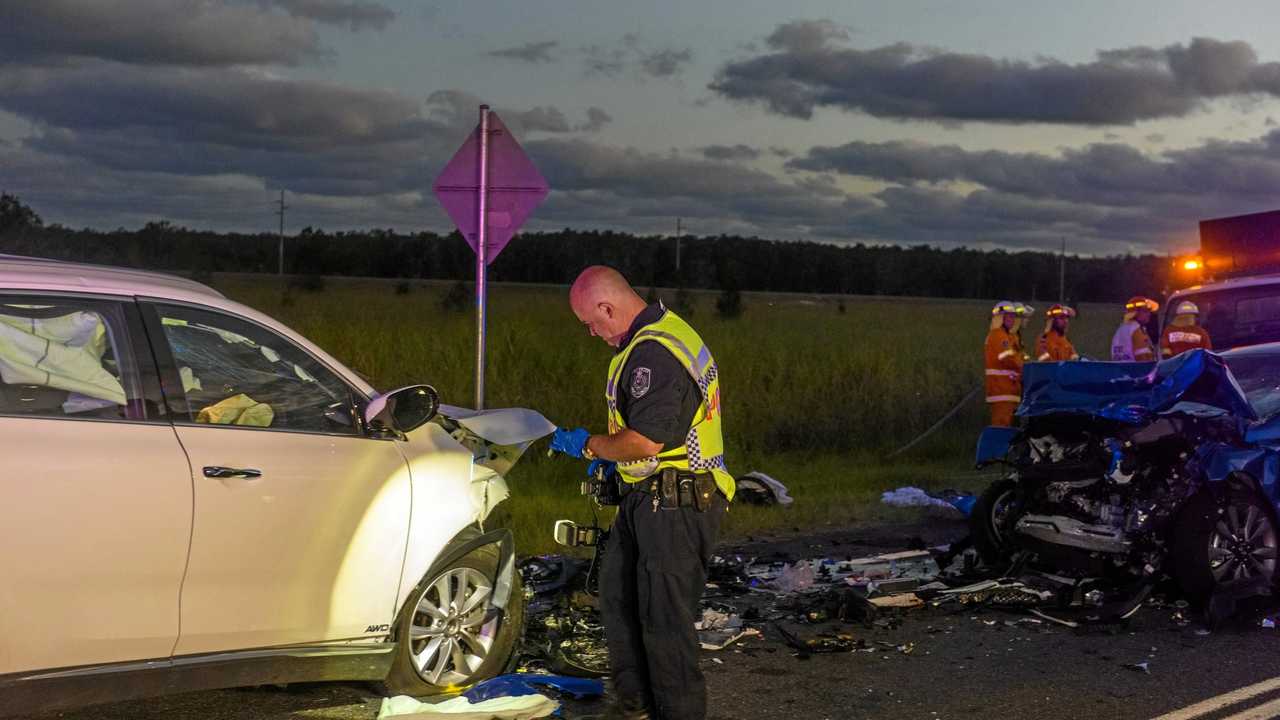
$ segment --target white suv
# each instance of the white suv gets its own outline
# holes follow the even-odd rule
[[[192,689],[327,679],[382,680],[391,691],[419,695],[454,688],[508,669],[519,634],[524,610],[509,532],[481,530],[488,512],[508,494],[502,475],[531,442],[554,429],[542,416],[528,410],[469,411],[438,406],[433,389],[420,385],[379,396],[363,379],[289,328],[198,283],[160,274],[0,255],[0,687],[0,714]]]

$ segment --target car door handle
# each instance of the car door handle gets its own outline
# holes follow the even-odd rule
[[[261,471],[256,469],[248,468],[233,468],[218,466],[205,466],[203,469],[204,476],[210,478],[256,478],[261,477]]]

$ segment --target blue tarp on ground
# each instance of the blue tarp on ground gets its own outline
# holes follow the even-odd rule
[[[531,673],[515,673],[495,677],[481,683],[464,693],[464,697],[476,702],[498,697],[516,696],[540,693],[539,687],[548,687],[573,696],[578,699],[600,696],[604,691],[603,684],[600,680]]]
[[[1209,351],[1195,350],[1158,363],[1092,362],[1029,363],[1023,369],[1023,399],[1017,415],[1031,417],[1062,413],[1091,415],[1136,425],[1146,423],[1155,415],[1175,411],[1197,414],[1230,414],[1244,420],[1255,420],[1256,416],[1239,385],[1221,357]]]

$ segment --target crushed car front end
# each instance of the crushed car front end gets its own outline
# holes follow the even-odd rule
[[[988,428],[979,443],[979,464],[1004,463],[1008,472],[985,492],[972,513],[974,541],[986,559],[996,565],[1021,557],[1068,576],[1148,587],[1165,576],[1173,577],[1197,601],[1232,583],[1256,591],[1269,590],[1276,568],[1276,480],[1280,457],[1269,421],[1259,421],[1255,405],[1266,401],[1275,384],[1267,379],[1271,368],[1280,369],[1280,351],[1253,365],[1247,377],[1256,392],[1246,392],[1232,372],[1231,357],[1195,350],[1160,363],[1040,363],[1027,365],[1021,429]]]

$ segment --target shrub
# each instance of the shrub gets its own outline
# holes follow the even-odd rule
[[[441,299],[440,305],[443,310],[450,312],[463,312],[467,310],[471,307],[473,294],[469,285],[459,280],[453,285],[450,288]]]
[[[307,292],[322,292],[326,287],[326,282],[325,277],[317,273],[314,273],[292,278],[288,286]]]
[[[725,289],[717,299],[716,304],[717,313],[721,318],[728,319],[734,319],[741,315],[743,308],[741,293],[736,289]]]
[[[694,301],[691,293],[682,286],[677,291],[674,299],[673,308],[677,314],[685,318],[689,318],[693,316],[695,311]]]

